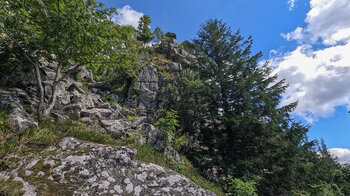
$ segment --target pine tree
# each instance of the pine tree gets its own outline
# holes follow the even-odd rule
[[[164,33],[161,28],[157,26],[154,31],[153,33],[154,35],[154,39],[153,41],[157,43],[161,42],[162,38],[164,35]]]
[[[202,50],[202,54],[199,60],[201,69],[199,69],[201,79],[210,90],[206,98],[209,110],[205,117],[207,124],[201,128],[201,144],[209,149],[205,153],[210,157],[212,161],[209,165],[218,165],[223,169],[223,173],[230,171],[236,177],[252,176],[263,175],[265,169],[270,168],[271,160],[277,151],[273,138],[277,138],[282,137],[285,132],[291,129],[290,124],[292,120],[289,115],[296,105],[295,103],[279,108],[278,107],[281,96],[287,86],[283,81],[276,81],[277,76],[271,76],[271,70],[267,64],[260,66],[258,61],[262,53],[251,55],[252,38],[244,39],[239,32],[233,33],[229,27],[220,20],[208,20],[202,25],[198,34],[198,38],[193,41],[198,48]],[[295,144],[296,148],[300,143]],[[199,162],[203,162],[201,158]]]
[[[137,30],[139,34],[137,38],[137,39],[145,44],[149,43],[154,37],[153,33],[151,31],[150,27],[151,19],[148,15],[144,15],[140,18]]]

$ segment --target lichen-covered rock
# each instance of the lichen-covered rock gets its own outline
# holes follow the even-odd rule
[[[165,142],[164,138],[163,137],[163,132],[155,127],[151,124],[147,123],[143,123],[139,125],[137,129],[140,130],[141,130],[141,134],[145,136],[148,144],[157,148],[164,146]]]
[[[19,158],[14,155],[10,155],[5,158],[7,160],[17,160],[12,162],[5,171],[0,171],[0,178],[2,179],[19,181],[23,183],[23,191],[32,196],[40,195],[136,195],[157,195],[161,196],[166,195],[202,196],[214,194],[201,188],[186,178],[170,170],[154,164],[149,163],[145,163],[135,160],[136,150],[128,147],[112,147],[93,143],[83,142],[71,137],[66,137],[61,141],[57,147],[51,147],[37,154]]]
[[[23,105],[25,105],[25,104],[29,107],[31,107],[31,103],[29,97],[25,91],[21,89],[15,88],[11,88],[13,89],[8,89],[7,91],[3,90],[0,90],[0,108],[4,108],[9,110],[8,120],[10,124],[12,129],[15,131],[21,131],[31,126],[37,126],[38,124],[34,120],[30,114],[24,109]]]
[[[101,120],[101,123],[102,127],[106,129],[108,134],[115,138],[119,138],[124,135],[126,130],[125,128],[119,120]]]
[[[175,162],[180,162],[181,160],[181,159],[178,153],[173,147],[169,146],[167,146],[164,150],[164,154],[165,158],[170,158],[174,159]]]

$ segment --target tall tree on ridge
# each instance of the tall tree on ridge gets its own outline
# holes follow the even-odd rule
[[[257,60],[261,57],[261,53],[251,55],[251,48],[253,42],[251,38],[245,39],[238,32],[232,33],[231,29],[224,23],[220,20],[207,20],[202,26],[198,34],[198,38],[193,41],[196,46],[202,50],[203,54],[199,60],[202,67],[200,71],[201,80],[204,81],[209,88],[211,93],[207,99],[210,113],[206,116],[208,124],[202,133],[204,144],[210,145],[210,149],[217,149],[209,153],[213,155],[218,152],[222,158],[221,162],[227,169],[232,168],[245,168],[245,170],[236,170],[235,174],[239,176],[245,175],[250,172],[255,174],[264,169],[263,161],[267,157],[262,153],[269,150],[269,142],[271,138],[283,133],[288,126],[282,127],[281,125],[288,125],[289,119],[289,114],[295,106],[296,102],[278,109],[279,101],[287,85],[283,81],[276,81],[277,76],[271,76],[271,71],[267,63],[260,67]]]
[[[150,28],[151,19],[148,15],[144,15],[140,18],[137,30],[139,34],[137,38],[137,39],[145,44],[149,43],[150,41],[154,39],[154,36]]]

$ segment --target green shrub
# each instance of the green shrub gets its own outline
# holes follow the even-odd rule
[[[101,96],[101,100],[107,102],[111,103],[109,104],[113,104],[117,103],[115,99],[112,95],[108,94],[102,94]]]
[[[291,195],[294,196],[311,196],[310,193],[307,192],[302,190],[303,191],[299,190],[293,190],[292,192],[291,190]]]
[[[310,195],[329,196],[344,196],[344,195],[336,184],[332,184],[322,183],[323,184],[311,185],[310,194]]]
[[[172,145],[175,150],[178,151],[182,150],[188,147],[191,139],[188,135],[189,134],[184,134],[179,136],[175,135],[175,137],[173,141],[173,145]]]
[[[157,111],[158,120],[155,124],[159,129],[163,130],[163,137],[166,143],[166,146],[172,146],[175,150],[179,151],[188,147],[191,139],[188,134],[181,134],[181,130],[176,129],[179,127],[178,121],[179,115],[178,117],[177,111],[173,110],[166,111],[163,109],[161,109]]]
[[[175,135],[175,132],[177,128],[179,125],[177,120],[179,116],[177,115],[177,111],[173,110],[172,110],[165,112],[164,113],[164,110],[158,112],[162,113],[163,117],[159,118],[157,122],[155,124],[157,127],[164,131],[163,137],[165,141],[167,146],[171,145],[172,143],[172,141]]]
[[[253,182],[245,182],[240,179],[234,178],[231,176],[228,177],[227,183],[229,188],[228,189],[228,193],[225,195],[230,196],[257,196],[255,185],[255,183]]]

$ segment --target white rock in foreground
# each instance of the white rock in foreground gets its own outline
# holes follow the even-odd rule
[[[137,196],[152,195],[182,195],[205,196],[214,194],[201,188],[186,178],[173,171],[157,165],[149,163],[144,163],[135,160],[136,150],[128,147],[112,147],[93,143],[83,142],[71,137],[66,137],[59,143],[58,147],[51,147],[35,155],[29,155],[13,162],[6,171],[0,171],[0,178],[13,178],[19,179],[30,187],[30,190],[26,190],[24,186],[24,191],[30,191],[31,195],[55,194],[56,195],[133,195]],[[13,155],[6,158],[9,159],[16,159]]]

